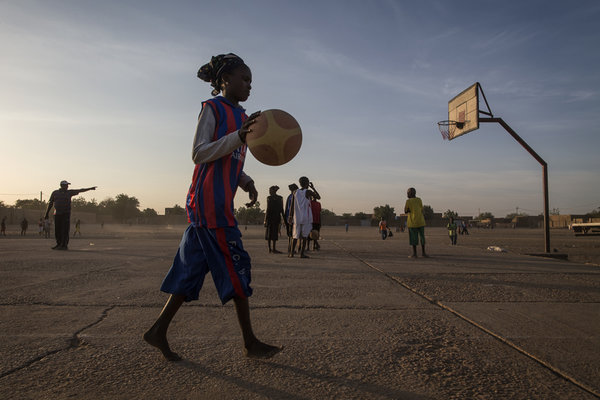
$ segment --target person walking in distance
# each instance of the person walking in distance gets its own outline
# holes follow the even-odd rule
[[[388,232],[386,220],[382,217],[379,223],[379,230],[382,240],[384,240],[387,238]]]
[[[450,217],[447,226],[449,237],[452,245],[456,245],[457,241],[457,225],[455,222],[453,217]]]

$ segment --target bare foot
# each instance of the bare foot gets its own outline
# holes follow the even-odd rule
[[[409,255],[408,258],[417,258],[417,255]]]
[[[276,354],[282,350],[282,347],[272,346],[256,340],[256,341],[249,345],[250,346],[245,347],[244,352],[245,356],[250,358],[267,359],[272,357]]]
[[[171,361],[180,361],[182,358],[176,353],[170,350],[166,337],[159,335],[154,331],[150,329],[143,335],[143,339],[149,344],[159,349],[162,353],[166,360]]]

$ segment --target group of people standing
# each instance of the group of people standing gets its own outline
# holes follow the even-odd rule
[[[311,239],[313,243],[313,250],[319,250],[320,246],[318,242],[321,224],[320,217],[321,212],[320,195],[308,178],[304,176],[299,179],[299,185],[293,183],[288,186],[290,193],[286,199],[284,208],[283,198],[276,194],[279,186],[270,186],[264,223],[265,229],[265,238],[268,244],[269,253],[281,253],[276,248],[281,226],[285,224],[288,241],[287,257],[293,257],[298,252],[301,258],[310,258],[304,253],[309,250]]]

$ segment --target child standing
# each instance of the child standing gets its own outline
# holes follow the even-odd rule
[[[162,291],[171,294],[154,325],[143,335],[144,340],[161,351],[168,361],[177,361],[182,358],[170,349],[166,335],[170,322],[182,304],[197,299],[207,272],[211,273],[221,301],[223,305],[233,298],[243,337],[245,356],[257,358],[269,358],[282,349],[266,344],[258,340],[253,332],[250,320],[248,297],[252,294],[250,271],[251,266],[249,254],[244,250],[234,213],[233,199],[238,186],[248,193],[251,201],[246,206],[251,207],[256,201],[258,196],[253,180],[242,171],[247,147],[245,143],[246,137],[260,111],[248,117],[239,103],[248,99],[250,93],[252,76],[249,68],[240,57],[230,53],[216,56],[199,70],[198,77],[212,85],[214,98],[203,102],[194,140],[192,157],[195,167],[186,202],[186,210],[190,224],[184,234],[172,265],[161,286]]]
[[[421,199],[416,196],[416,190],[412,187],[407,190],[407,196],[408,198],[405,204],[404,212],[408,214],[407,222],[407,226],[409,230],[409,242],[412,247],[413,252],[410,258],[417,258],[417,249],[416,249],[420,239],[422,250],[422,257],[428,257],[425,250],[425,238],[424,233],[425,221],[423,213],[423,205]]]
[[[313,240],[313,250],[320,250],[320,244],[317,242],[320,236],[321,220],[321,211],[322,209],[321,204],[316,198],[311,201],[311,210],[313,218],[313,222],[312,227],[313,231],[310,233],[316,232],[316,236]],[[310,238],[307,246],[310,247]]]
[[[382,216],[381,219],[379,223],[379,231],[382,238],[382,240],[385,240],[387,238],[388,234],[387,224],[385,219]]]
[[[447,226],[449,236],[452,245],[456,245],[457,241],[457,225],[454,221],[454,217],[450,217]]]

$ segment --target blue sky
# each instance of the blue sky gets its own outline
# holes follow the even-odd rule
[[[488,210],[500,217],[517,210],[534,215],[543,211],[542,167],[497,124],[482,124],[481,128],[451,142],[443,141],[435,123],[447,118],[447,101],[475,82],[480,82],[494,115],[503,118],[549,165],[550,207],[565,213],[584,213],[600,207],[600,123],[600,3],[596,1],[306,1],[302,2],[266,1],[50,1],[0,1],[0,144],[1,158],[0,199],[9,205],[19,198],[47,197],[66,178],[74,188],[97,185],[99,190],[82,195],[99,201],[123,193],[139,198],[142,207],[164,212],[164,208],[184,203],[192,172],[191,147],[200,102],[210,97],[210,86],[196,78],[197,69],[217,53],[235,52],[253,69],[253,92],[244,105],[249,112],[279,107],[295,116],[303,130],[303,148],[293,161],[281,167],[264,166],[249,156],[244,170],[254,178],[263,204],[270,185],[277,184],[285,196],[287,185],[306,174],[321,193],[323,207],[338,213],[370,212],[383,203],[402,209],[408,187],[415,186],[418,195],[438,213],[450,209],[467,216]],[[236,205],[246,201],[245,194],[239,191]]]

